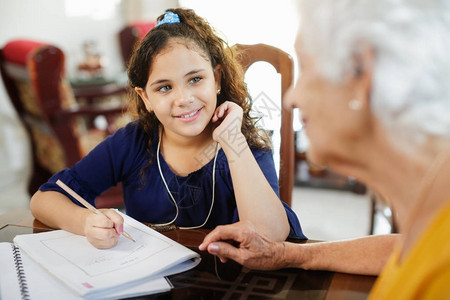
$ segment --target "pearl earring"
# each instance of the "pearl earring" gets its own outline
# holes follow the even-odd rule
[[[217,95],[220,95],[221,89],[218,89],[217,91]]]
[[[362,107],[362,102],[357,99],[353,99],[348,102],[348,107],[352,110],[357,111],[361,109]]]

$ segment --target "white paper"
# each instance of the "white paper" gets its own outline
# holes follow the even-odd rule
[[[86,242],[85,236],[74,235],[69,233],[64,236],[56,237],[52,237],[41,239],[41,243],[47,248],[56,254],[61,255],[88,275],[91,276],[96,276],[124,269],[134,264],[138,264],[167,249],[173,246],[172,244],[153,235],[136,228],[129,226],[125,226],[125,230],[134,238],[136,242],[134,242],[121,236],[119,242],[114,248],[103,250],[94,249],[92,245]]]

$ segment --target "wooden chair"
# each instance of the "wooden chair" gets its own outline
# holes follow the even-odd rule
[[[123,60],[125,67],[127,67],[130,58],[135,48],[137,43],[141,41],[145,36],[156,24],[156,22],[141,22],[137,23],[131,24],[122,29],[119,33],[119,40],[121,52]]]
[[[83,117],[92,118],[100,115],[105,116],[110,120],[118,120],[114,117],[122,116],[123,106],[100,106],[95,104],[82,106],[77,103],[65,75],[65,57],[63,51],[57,47],[39,42],[27,40],[16,40],[8,43],[0,50],[0,70],[7,92],[20,119],[23,123],[30,138],[32,147],[32,174],[29,184],[28,192],[32,194],[55,173],[66,167],[71,167],[92,149],[99,142],[116,129],[115,124],[109,124],[106,132],[96,128],[86,128]],[[97,207],[123,207],[123,201],[120,186],[106,192],[96,200]]]
[[[238,57],[245,73],[253,63],[260,61],[270,63],[281,76],[281,101],[282,103],[286,92],[293,82],[293,60],[287,53],[275,47],[263,44],[249,45],[237,44],[233,46],[239,51]],[[291,206],[292,194],[294,179],[294,156],[295,152],[293,122],[292,110],[284,108],[280,102],[281,114],[281,129],[280,163],[279,176],[279,193],[282,201]]]

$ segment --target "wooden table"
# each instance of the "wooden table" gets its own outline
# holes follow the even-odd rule
[[[71,85],[75,98],[85,98],[91,103],[97,98],[103,98],[108,96],[124,94],[126,93],[128,84],[127,85],[126,81],[122,82],[114,78],[94,78],[90,79],[71,79]]]
[[[209,231],[204,229],[196,230],[176,230],[163,233],[167,236],[201,254],[203,260],[197,267],[189,271],[168,277],[175,287],[169,293],[148,296],[144,299],[366,299],[376,277],[372,276],[364,276],[322,271],[309,271],[298,269],[284,269],[277,271],[255,271],[247,269],[232,261],[223,264],[213,256],[207,253],[198,251],[198,246]],[[35,233],[50,230],[49,228],[33,218],[29,210],[20,210],[0,215],[0,242],[11,242],[16,234]]]

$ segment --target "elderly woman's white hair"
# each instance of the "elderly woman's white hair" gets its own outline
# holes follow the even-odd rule
[[[302,42],[306,52],[314,58],[322,75],[334,82],[338,82],[355,73],[358,67],[357,62],[358,53],[366,46],[373,47],[375,56],[371,102],[372,109],[395,140],[421,142],[428,136],[450,137],[450,0],[303,0],[299,6],[301,22],[300,31]]]

